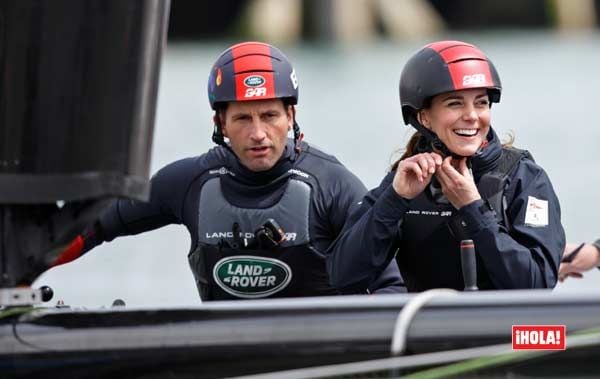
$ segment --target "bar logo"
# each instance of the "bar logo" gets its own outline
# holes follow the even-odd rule
[[[565,350],[566,346],[566,325],[512,325],[512,346],[513,350]]]

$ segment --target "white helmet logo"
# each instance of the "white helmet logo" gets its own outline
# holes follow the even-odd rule
[[[290,79],[293,86],[294,90],[298,88],[298,81],[296,76],[295,69],[293,69],[290,75]]]
[[[480,73],[476,74],[468,75],[463,76],[463,80],[462,82],[463,86],[472,86],[481,85],[485,84],[486,80],[485,75]]]

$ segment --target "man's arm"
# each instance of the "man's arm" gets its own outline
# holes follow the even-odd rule
[[[151,191],[149,201],[145,202],[121,199],[115,200],[103,214],[91,225],[87,228],[64,249],[51,264],[51,267],[70,262],[104,242],[111,241],[120,236],[132,235],[159,228],[172,223],[181,223],[182,204],[188,185],[189,171],[194,163],[193,159],[185,159],[171,164],[158,171],[151,179]]]

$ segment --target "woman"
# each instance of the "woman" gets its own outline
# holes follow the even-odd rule
[[[405,153],[377,188],[370,191],[356,207],[342,234],[332,247],[329,269],[333,285],[349,291],[363,290],[395,256],[410,292],[442,287],[460,290],[464,288],[459,252],[461,240],[472,239],[476,250],[477,284],[480,289],[550,288],[555,287],[560,259],[565,245],[564,231],[560,219],[560,206],[547,174],[533,160],[528,152],[502,145],[490,124],[490,104],[500,100],[501,84],[492,62],[475,46],[460,41],[441,41],[425,46],[408,61],[401,75],[400,96],[404,121],[418,130],[409,142]]]

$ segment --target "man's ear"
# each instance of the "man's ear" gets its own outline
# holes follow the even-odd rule
[[[228,138],[226,129],[225,124],[224,116],[223,116],[222,112],[215,112],[213,119],[214,125],[217,125],[221,130],[221,134],[222,132],[223,136]]]
[[[294,105],[289,105],[286,110],[288,121],[288,131],[292,130],[294,122],[296,109]]]

